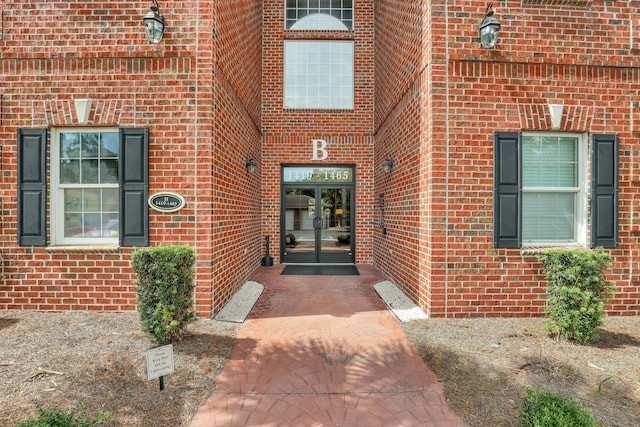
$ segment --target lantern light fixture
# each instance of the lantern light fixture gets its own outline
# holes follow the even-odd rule
[[[479,27],[479,35],[482,48],[492,48],[496,46],[498,39],[498,33],[500,29],[500,22],[493,16],[494,14],[493,4],[491,2],[487,7],[484,19],[480,22]]]
[[[394,164],[394,160],[392,159],[387,159],[383,162],[382,167],[384,172],[386,173],[390,173],[392,169]]]
[[[156,44],[160,42],[163,36],[164,31],[165,27],[165,20],[164,16],[160,14],[157,0],[153,0],[153,5],[149,8],[151,9],[143,19],[145,33],[149,41]]]
[[[252,158],[245,160],[245,166],[247,170],[247,172],[252,173],[254,173],[257,169],[257,164],[253,158]]]

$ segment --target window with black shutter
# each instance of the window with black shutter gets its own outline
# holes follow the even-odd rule
[[[587,171],[587,142],[583,135],[567,133],[535,133],[496,132],[494,136],[494,246],[500,248],[516,248],[526,246],[560,246],[587,245],[587,225],[590,221],[591,246],[616,247],[618,227],[618,139],[616,135],[593,135],[591,143],[591,204],[587,200],[589,195],[585,192]]]
[[[53,130],[51,136],[51,185],[50,189],[51,223],[51,245],[64,245],[119,244],[123,246],[148,246],[148,129],[69,128]],[[18,134],[18,175],[19,179],[18,208],[18,237],[20,245],[46,246],[46,194],[47,190],[46,151],[46,131],[39,129],[19,129]]]

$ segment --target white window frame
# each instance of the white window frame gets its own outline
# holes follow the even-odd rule
[[[522,189],[523,199],[526,192],[548,192],[552,193],[567,192],[575,193],[574,238],[570,241],[546,240],[525,240],[523,235],[522,244],[523,247],[547,247],[570,246],[586,246],[588,242],[588,192],[588,147],[589,139],[587,134],[580,133],[523,132],[523,138],[531,136],[572,137],[577,138],[578,148],[578,178],[577,187],[564,188],[538,187],[528,187],[523,184]],[[526,213],[523,206],[522,217],[523,224]]]
[[[51,182],[50,186],[51,226],[51,240],[53,245],[117,245],[119,242],[119,236],[111,237],[64,238],[64,190],[67,188],[102,188],[119,189],[120,183],[98,184],[87,185],[79,184],[60,184],[60,153],[61,135],[64,133],[80,133],[84,132],[93,133],[112,132],[119,133],[119,128],[106,127],[102,128],[60,128],[52,129],[51,138]]]

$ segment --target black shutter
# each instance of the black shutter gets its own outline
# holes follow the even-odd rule
[[[618,135],[592,135],[592,174],[591,197],[591,219],[592,223],[591,236],[591,247],[599,246],[607,248],[617,248],[618,232]]]
[[[17,223],[18,245],[23,246],[46,246],[46,145],[47,133],[46,129],[18,129],[17,138],[17,166],[18,184],[17,207]]]
[[[119,164],[120,190],[120,246],[149,246],[148,215],[148,138],[148,128],[121,128],[120,133],[120,160]]]
[[[494,138],[494,248],[519,248],[521,243],[521,152],[520,133],[512,132],[495,132]]]

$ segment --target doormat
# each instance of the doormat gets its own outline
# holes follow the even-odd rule
[[[284,269],[282,270],[281,275],[359,275],[359,271],[355,265],[286,265]]]

